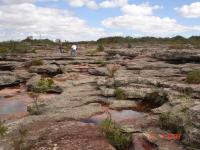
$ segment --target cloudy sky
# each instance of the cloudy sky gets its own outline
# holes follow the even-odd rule
[[[194,0],[173,0],[175,1],[167,0],[149,0],[145,1],[141,0],[0,0],[0,41],[9,40],[22,39],[28,36],[32,36],[35,38],[46,38],[55,39],[59,38],[63,40],[75,41],[84,40],[95,40],[101,37],[122,35],[123,36],[130,36],[137,37],[144,36],[169,37],[177,35],[181,35],[187,37],[194,35],[200,35],[200,1]]]

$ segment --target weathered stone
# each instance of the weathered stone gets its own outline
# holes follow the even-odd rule
[[[26,87],[28,91],[33,91],[36,87],[38,83],[41,79],[41,76],[40,75],[36,75],[34,76],[27,81],[26,86]]]
[[[0,87],[7,87],[11,86],[18,85],[20,84],[20,80],[18,79],[14,73],[7,71],[3,71],[5,72],[0,72]]]
[[[137,107],[137,103],[135,101],[123,100],[114,100],[116,101],[112,101],[109,107],[109,108],[118,110],[122,109],[135,108]]]
[[[93,69],[89,69],[88,71],[91,75],[100,76],[107,76],[108,74],[107,70],[105,69],[107,68],[97,68]]]
[[[104,88],[102,86],[101,91],[101,95],[107,97],[114,97],[115,95],[115,90],[114,89]]]
[[[63,73],[62,72],[60,68],[58,66],[54,65],[43,65],[41,66],[34,66],[30,67],[29,71],[32,73],[44,74],[51,75],[55,75]]]
[[[108,55],[114,56],[118,54],[118,55],[123,56],[125,56],[133,58],[139,55],[137,54],[139,53],[137,53],[133,51],[128,50],[124,50],[118,49],[119,50],[114,49],[105,51]]]
[[[200,104],[198,105],[196,105],[190,108],[189,109],[189,114],[192,122],[196,127],[200,128]]]
[[[182,50],[180,51],[171,51],[157,52],[153,54],[153,57],[159,59],[159,60],[170,61],[175,63],[179,63],[194,62],[200,62],[200,54],[196,52],[191,52]]]

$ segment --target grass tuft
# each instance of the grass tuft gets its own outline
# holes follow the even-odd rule
[[[120,126],[110,119],[105,119],[101,124],[100,128],[103,133],[109,142],[111,144],[118,150],[122,150],[127,149],[131,142],[131,134],[123,133],[123,131]]]

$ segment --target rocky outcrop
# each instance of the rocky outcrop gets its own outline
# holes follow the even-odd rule
[[[106,68],[97,68],[93,69],[90,69],[88,70],[89,74],[97,76],[107,76],[108,74],[108,70],[107,72]]]
[[[116,101],[112,101],[109,107],[109,108],[117,110],[130,109],[136,108],[137,106],[137,102],[133,101],[125,100],[114,100]]]
[[[37,89],[38,82],[42,79],[40,75],[36,75],[34,76],[30,79],[27,81],[26,85],[27,91],[36,91]],[[49,89],[48,88],[46,92],[49,93],[58,93],[59,94],[63,92],[62,88],[57,85],[53,84]]]
[[[139,55],[137,54],[139,53],[137,53],[133,51],[122,49],[124,50],[119,49],[115,50],[117,49],[114,49],[105,51],[109,56],[113,56],[117,55],[124,56],[128,57],[133,58]]]
[[[0,87],[8,87],[18,85],[20,84],[20,80],[17,78],[15,73],[7,71],[3,71],[5,72],[0,72]]]
[[[180,63],[195,62],[200,63],[200,54],[197,52],[191,52],[182,50],[180,51],[171,51],[157,52],[153,54],[153,57],[160,60],[172,62],[176,63]]]
[[[34,73],[42,74],[51,75],[55,75],[63,73],[62,72],[60,68],[61,67],[59,67],[55,65],[43,65],[39,66],[34,66],[30,67],[29,72]]]

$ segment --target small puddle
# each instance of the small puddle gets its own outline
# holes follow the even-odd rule
[[[12,118],[14,116],[23,116],[27,114],[27,104],[31,102],[32,100],[32,99],[28,94],[23,86],[15,86],[17,87],[5,88],[1,90],[0,91],[0,118],[6,119],[8,118]]]
[[[135,111],[131,110],[125,110],[119,111],[113,110],[109,110],[107,111],[110,113],[105,112],[105,113],[93,116],[91,118],[87,119],[81,120],[82,122],[87,123],[99,124],[104,120],[109,117],[109,113],[110,114],[112,119],[113,120],[116,122],[120,122],[131,119],[131,120],[135,120],[139,118],[141,118],[145,116],[145,113]]]

